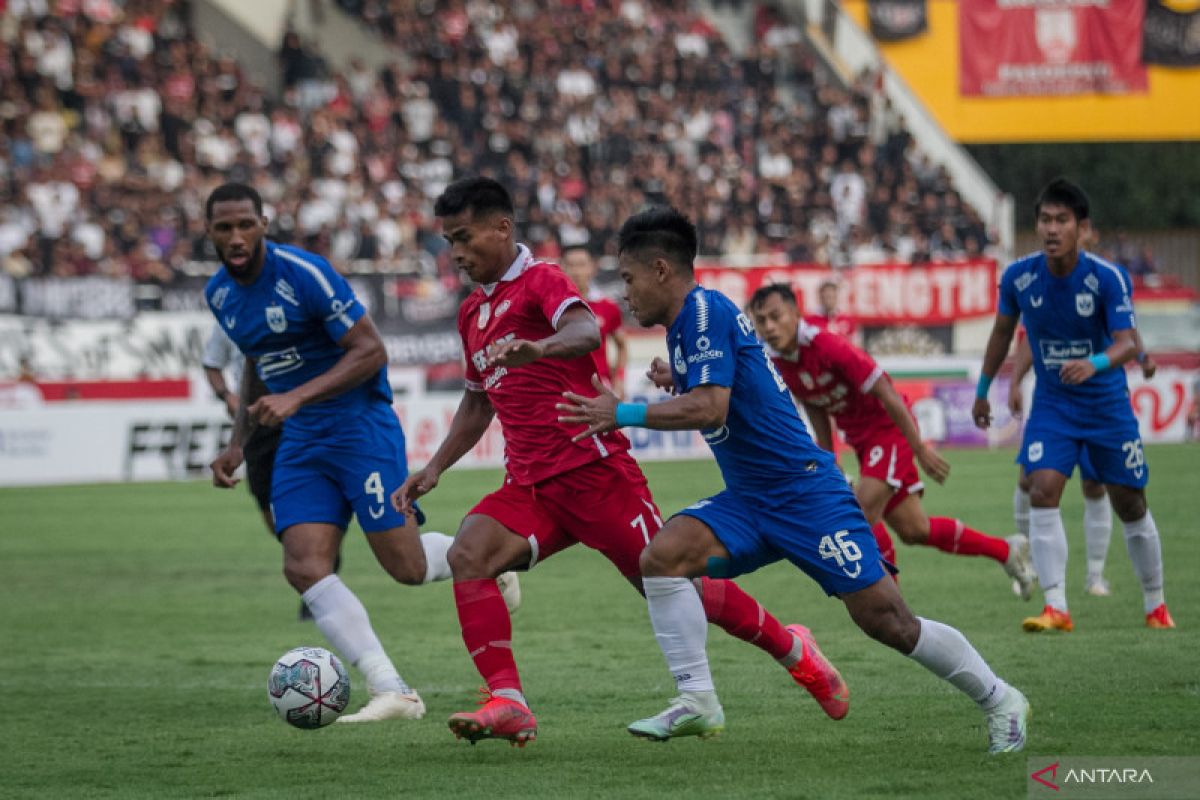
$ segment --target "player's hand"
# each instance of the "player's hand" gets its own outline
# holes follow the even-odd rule
[[[244,460],[242,447],[230,444],[227,448],[220,452],[210,465],[213,475],[213,486],[220,488],[234,488],[239,481],[238,477],[234,477],[234,473]]]
[[[538,342],[518,339],[514,339],[504,343],[491,345],[488,349],[488,366],[519,367],[533,362],[543,357],[545,347]]]
[[[950,474],[950,465],[931,446],[924,445],[914,453],[917,460],[925,474],[939,484],[943,484]]]
[[[413,503],[418,499],[433,490],[438,484],[440,477],[440,472],[427,466],[410,474],[403,484],[391,494],[392,505],[396,511],[407,514],[413,513]]]
[[[661,389],[669,392],[675,395],[675,388],[670,366],[666,361],[659,357],[655,357],[652,361],[649,368],[646,373],[646,377],[656,386]]]
[[[569,402],[556,404],[556,409],[562,412],[558,418],[559,423],[576,424],[587,424],[587,429],[571,438],[573,442],[596,434],[603,433],[617,429],[616,418],[616,408],[618,401],[612,390],[605,386],[597,375],[593,375],[592,384],[600,394],[596,397],[588,398],[572,392],[564,392],[563,397]]]
[[[1009,388],[1009,393],[1007,405],[1009,410],[1013,417],[1018,418],[1022,417],[1023,407],[1023,395],[1020,382],[1013,382]]]
[[[1060,372],[1060,379],[1063,384],[1070,385],[1077,385],[1082,383],[1089,379],[1096,373],[1096,369],[1090,360],[1082,359],[1068,361],[1062,365]]]
[[[301,402],[290,393],[264,395],[248,407],[248,412],[251,418],[259,424],[271,427],[276,427],[295,414],[301,406]]]
[[[973,405],[972,412],[972,417],[977,427],[986,430],[990,425],[992,421],[990,405],[989,401],[985,398],[976,398]]]
[[[1148,380],[1154,377],[1157,370],[1157,364],[1150,355],[1146,355],[1145,359],[1141,363],[1141,370],[1144,379]]]

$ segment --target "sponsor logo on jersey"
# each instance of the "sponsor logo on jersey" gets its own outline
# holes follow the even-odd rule
[[[694,364],[716,359],[720,359],[724,357],[724,352],[720,350],[704,350],[706,351],[690,354],[687,358],[687,363]]]
[[[232,330],[235,328],[237,320],[235,315],[225,315],[224,320],[225,325],[228,329]]]
[[[491,309],[490,302],[484,302],[479,308],[477,325],[480,330],[484,329],[487,325],[491,318]]]
[[[481,373],[485,371],[487,366],[487,359],[485,351],[481,349],[472,354],[472,365]]]
[[[300,305],[293,287],[285,280],[281,278],[276,283],[274,288],[276,292],[280,297],[294,306]]]
[[[1059,368],[1067,361],[1087,358],[1092,355],[1092,344],[1090,340],[1085,339],[1062,341],[1064,340],[1047,340],[1043,339],[1038,342],[1043,363],[1047,367]]]
[[[218,311],[222,310],[230,292],[230,286],[222,286],[215,291],[211,299],[211,303],[214,309]]]
[[[706,351],[710,349],[711,343],[707,336],[701,335],[696,341],[696,350],[701,351]]]
[[[495,317],[498,318],[504,314],[511,306],[511,301],[506,299],[500,303],[495,312]]]
[[[1037,273],[1031,272],[1027,272],[1015,278],[1014,287],[1019,293],[1025,291],[1033,281],[1037,279]]]
[[[673,356],[673,363],[675,371],[680,374],[686,374],[687,370],[687,364],[684,358],[681,346],[677,343],[675,346]]]
[[[1036,462],[1040,461],[1044,453],[1043,443],[1041,441],[1031,442],[1028,448],[1027,454],[1029,462]]]
[[[1082,292],[1075,295],[1075,303],[1077,312],[1080,316],[1087,317],[1091,316],[1095,311],[1094,295],[1089,292]]]
[[[811,390],[815,388],[815,383],[811,375],[808,372],[804,371],[799,373],[799,378],[802,384],[807,390]]]
[[[1092,291],[1098,293],[1099,291],[1099,282],[1095,274],[1089,274],[1084,280],[1084,285]]]
[[[1044,296],[1040,295],[1039,296],[1030,298],[1030,304],[1032,308],[1040,308],[1043,304],[1044,300]]]
[[[725,442],[730,436],[728,425],[724,425],[719,428],[708,432],[702,432],[703,438],[708,445],[713,446]]]
[[[287,320],[282,306],[276,305],[272,305],[265,308],[265,314],[267,323],[271,331],[275,333],[283,333],[287,328]]]
[[[304,362],[295,346],[284,350],[266,353],[257,358],[257,366],[261,378],[265,380],[271,377],[290,372],[303,366]]]

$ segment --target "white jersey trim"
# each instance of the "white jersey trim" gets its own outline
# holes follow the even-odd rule
[[[870,375],[867,377],[859,388],[860,392],[863,394],[868,394],[883,374],[883,370],[881,366],[877,365]]]
[[[485,392],[485,388],[482,383],[469,380],[464,380],[465,389],[475,392]]]
[[[579,297],[567,297],[560,305],[554,313],[550,321],[553,327],[557,330],[559,321],[562,315],[573,305],[577,303],[582,305],[590,311],[591,310],[583,299]]]
[[[283,249],[277,248],[273,251],[279,256],[305,269],[316,281],[329,299],[336,299],[336,293],[332,285],[319,267]],[[338,320],[348,331],[354,324],[344,312],[354,304],[353,299],[343,306],[335,301],[332,314],[325,321]]]

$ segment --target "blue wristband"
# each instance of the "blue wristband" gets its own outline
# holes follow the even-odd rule
[[[616,422],[619,427],[634,426],[644,426],[647,414],[648,405],[640,403],[620,403],[616,406],[615,417]]]
[[[1110,360],[1106,353],[1102,353],[1091,356],[1088,360],[1094,366],[1097,373],[1102,372],[1110,368],[1111,364]]]
[[[981,373],[977,385],[975,395],[977,399],[987,399],[989,389],[993,381],[993,377],[985,375]]]

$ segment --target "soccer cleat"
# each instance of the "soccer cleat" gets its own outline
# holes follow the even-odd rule
[[[457,738],[466,738],[472,745],[481,739],[494,738],[507,739],[515,746],[524,747],[527,742],[535,740],[537,733],[537,722],[531,711],[519,702],[507,698],[495,696],[486,690],[482,690],[481,708],[474,712],[459,712],[449,717],[448,726]]]
[[[1146,615],[1146,627],[1154,629],[1175,629],[1176,625],[1167,608],[1164,602]]]
[[[496,578],[497,585],[501,593],[508,611],[510,615],[519,609],[521,602],[521,591],[519,579],[516,572],[509,571],[501,574]]]
[[[426,709],[424,703],[415,691],[404,693],[395,691],[373,694],[366,704],[356,713],[339,717],[337,723],[347,723],[375,722],[390,719],[404,719],[415,720],[423,717]]]
[[[1060,630],[1064,632],[1069,632],[1073,630],[1073,623],[1069,613],[1058,610],[1047,604],[1039,615],[1025,619],[1022,624],[1023,629],[1028,632],[1039,632],[1049,630]]]
[[[1026,744],[1027,721],[1031,711],[1029,703],[1022,693],[1014,687],[1009,686],[1005,697],[997,707],[988,712],[987,719],[989,738],[989,754],[1021,751]]]
[[[838,721],[848,714],[850,694],[848,687],[838,670],[823,656],[810,631],[804,626],[798,624],[786,625],[786,629],[803,642],[803,658],[787,670],[795,682],[807,690],[830,718]]]
[[[1033,585],[1036,578],[1036,574],[1032,565],[1028,539],[1020,534],[1016,534],[1005,538],[1010,548],[1009,556],[1003,565],[1005,572],[1014,580],[1014,590],[1024,601],[1031,598]]]
[[[654,741],[664,742],[674,737],[695,736],[704,739],[716,736],[724,730],[724,713],[714,692],[681,692],[680,696],[673,699],[667,709],[655,716],[639,720],[629,725],[627,729],[632,735]]]
[[[1106,597],[1111,595],[1111,590],[1109,584],[1102,576],[1096,575],[1097,576],[1090,575],[1086,578],[1084,590],[1086,594],[1099,597]]]

